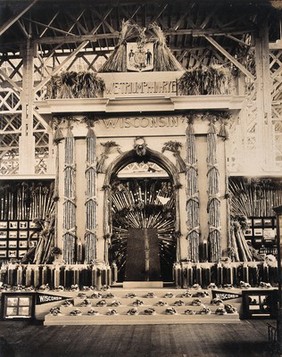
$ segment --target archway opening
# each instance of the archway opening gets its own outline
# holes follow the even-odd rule
[[[157,250],[151,247],[150,252],[150,260],[148,264],[155,267],[159,264],[159,276],[154,279],[149,278],[144,275],[145,280],[155,280],[172,281],[172,270],[176,257],[175,225],[176,219],[175,194],[173,181],[166,171],[157,164],[151,161],[145,162],[133,162],[126,165],[119,171],[112,174],[110,183],[112,188],[111,195],[111,215],[112,235],[111,244],[109,250],[109,258],[111,263],[116,262],[118,270],[118,281],[121,282],[129,278],[129,265],[132,266],[132,257],[135,263],[139,258],[142,259],[142,249],[136,245],[135,252],[130,249],[129,238],[133,243],[133,247],[141,232],[155,232],[157,239]]]

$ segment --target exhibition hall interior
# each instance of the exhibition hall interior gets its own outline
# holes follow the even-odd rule
[[[6,330],[0,343],[8,356],[33,356],[31,344],[26,344],[23,351],[9,331],[14,330],[18,340],[25,329],[39,335],[43,346],[50,331],[61,332],[63,328],[87,329],[101,344],[101,349],[85,352],[69,348],[68,356],[122,355],[157,356],[157,351],[126,352],[121,348],[107,352],[99,327],[108,329],[110,335],[126,329],[136,328],[147,337],[146,330],[163,329],[168,337],[173,335],[172,326],[188,336],[198,329],[194,342],[213,325],[216,331],[223,325],[242,336],[252,327],[268,353],[282,353],[282,315],[280,242],[282,228],[282,1],[254,0],[178,0],[174,1],[108,0],[13,0],[0,3],[0,324]],[[252,347],[217,355],[208,344],[192,356],[252,356]],[[67,350],[40,350],[37,342],[37,354],[64,356]],[[166,355],[190,356],[183,346],[173,350],[170,344]]]

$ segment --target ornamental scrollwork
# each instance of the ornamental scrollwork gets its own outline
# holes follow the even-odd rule
[[[179,172],[185,172],[186,168],[186,165],[180,154],[180,149],[182,148],[182,144],[180,142],[176,141],[169,141],[165,143],[162,149],[162,153],[166,151],[171,151],[176,159],[176,161],[178,168]]]
[[[97,172],[100,173],[105,173],[105,162],[108,157],[110,156],[108,156],[115,148],[121,155],[120,147],[116,142],[112,141],[108,141],[100,144],[104,147],[104,152],[102,152],[99,159],[98,158],[97,167]]]

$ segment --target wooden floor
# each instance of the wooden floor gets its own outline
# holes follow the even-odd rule
[[[220,357],[227,356],[234,357],[271,356],[270,347],[267,341],[267,322],[276,325],[275,321],[263,320],[254,320],[231,324],[209,324],[175,325],[130,326],[42,326],[20,321],[0,321],[0,357],[12,356],[19,357],[52,357],[66,356],[71,357],[126,356],[131,357],[138,356],[163,357],[167,356],[180,357]],[[8,353],[3,353],[5,341],[12,350]]]

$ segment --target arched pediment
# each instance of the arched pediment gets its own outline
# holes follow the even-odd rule
[[[151,162],[155,163],[167,172],[173,183],[176,187],[179,183],[179,177],[177,169],[173,163],[163,154],[157,151],[147,148],[144,156],[139,156],[134,149],[126,152],[122,154],[113,161],[106,170],[105,185],[109,185],[113,174],[116,174],[128,165],[133,162]]]

